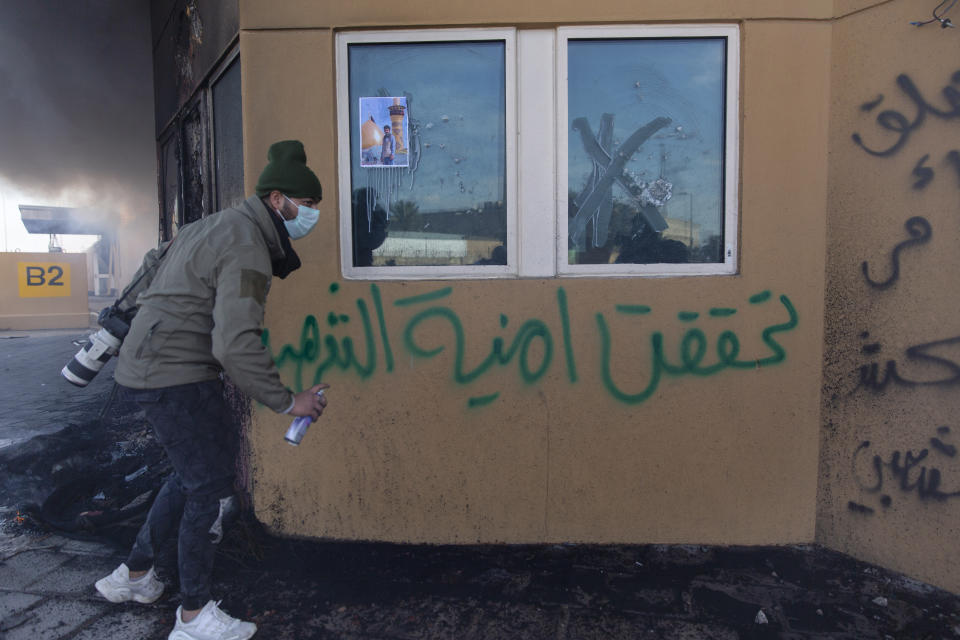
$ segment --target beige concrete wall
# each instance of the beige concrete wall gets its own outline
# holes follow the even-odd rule
[[[960,146],[956,134],[960,113],[956,31],[935,24],[916,29],[907,23],[929,18],[933,6],[898,0],[839,20],[834,28],[830,153],[824,418],[817,541],[861,558],[900,570],[955,591],[960,591],[960,565],[953,550],[960,529],[960,460],[952,447],[960,445],[960,363],[960,326],[955,274],[960,267],[958,209],[960,198]],[[852,138],[856,134],[867,148],[882,155],[871,154]]]
[[[246,177],[251,191],[272,141],[290,137],[301,139],[326,191],[317,230],[296,245],[305,266],[285,281],[274,280],[266,322],[271,346],[287,383],[300,389],[319,377],[331,384],[328,411],[297,449],[282,441],[289,418],[255,409],[250,435],[254,503],[259,519],[286,534],[337,538],[443,542],[585,541],[759,543],[810,542],[814,537],[819,431],[830,53],[829,20],[765,20],[771,11],[800,13],[801,18],[829,17],[830,2],[648,2],[641,11],[635,3],[608,0],[590,4],[552,3],[549,17],[521,2],[402,4],[375,3],[249,2],[241,2]],[[473,21],[539,26],[539,21],[727,19],[743,18],[740,275],[730,277],[367,282],[344,282],[339,271],[334,60],[334,32],[325,28],[271,29],[312,25],[464,24]],[[694,327],[707,334],[713,359],[718,335],[727,329],[739,336],[742,357],[769,362],[768,366],[722,370],[712,375],[663,374],[655,385],[651,339],[660,333],[670,362],[680,361],[680,341]],[[525,367],[519,356],[458,382],[455,331],[462,328],[463,371],[476,369],[499,336],[509,344],[528,321],[553,340],[549,355],[543,337],[531,340]],[[615,311],[616,304],[646,304],[654,310],[645,317],[628,317]],[[413,356],[408,334],[420,345],[445,347],[434,359]],[[396,301],[429,292],[447,293],[432,302],[402,306]],[[781,359],[762,334],[782,323],[790,327],[768,336],[783,348]],[[605,359],[598,317],[610,327],[609,358]],[[732,317],[712,318],[709,309],[736,308]],[[701,313],[694,324],[679,321],[682,310]],[[349,323],[328,324],[329,313],[348,316]],[[416,314],[432,307],[435,318],[418,322]],[[345,358],[348,341],[356,359]]]
[[[662,21],[735,21],[750,19],[830,20],[835,14],[834,0],[806,0],[802,2],[787,0],[701,0],[682,2],[671,0],[644,0],[637,2],[615,0],[587,3],[576,0],[552,0],[548,2],[516,2],[512,0],[491,0],[484,2],[469,0],[451,0],[440,3],[431,3],[420,0],[408,2],[383,2],[379,0],[360,0],[348,3],[317,3],[312,0],[240,0],[240,29],[313,28],[331,27],[338,28],[397,26],[459,26],[483,24],[500,24],[514,26],[539,26],[554,23],[590,23],[613,22],[648,23]],[[854,10],[866,4],[880,2],[884,0],[838,0],[843,10]]]
[[[86,253],[0,253],[0,329],[26,330],[57,328],[87,328],[90,322],[88,304]]]

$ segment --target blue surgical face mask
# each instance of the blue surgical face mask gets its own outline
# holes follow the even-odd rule
[[[298,239],[304,237],[311,231],[318,221],[319,217],[319,210],[310,208],[304,205],[298,205],[284,195],[284,197],[298,208],[298,214],[293,220],[284,220],[284,224],[289,234],[292,239]]]

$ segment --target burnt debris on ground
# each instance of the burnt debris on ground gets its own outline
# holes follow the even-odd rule
[[[757,547],[542,545],[425,546],[354,543],[317,543],[282,541],[253,532],[258,553],[232,555],[250,541],[229,540],[216,574],[219,589],[230,597],[232,607],[271,631],[270,637],[291,637],[312,629],[311,637],[406,638],[641,638],[941,638],[960,637],[960,605],[956,596],[815,546]]]
[[[170,469],[160,446],[135,406],[112,393],[100,411],[82,412],[59,432],[39,435],[20,443],[0,449],[0,470],[6,512],[3,526],[8,534],[25,530],[51,530],[79,537],[99,537],[120,545],[131,543],[155,492]]]

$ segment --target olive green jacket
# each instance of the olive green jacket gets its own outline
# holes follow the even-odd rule
[[[262,201],[256,195],[235,206],[182,227],[174,239],[149,252],[127,290],[120,308],[140,307],[120,350],[114,379],[123,386],[140,389],[157,388],[216,379],[222,371],[246,394],[279,413],[290,409],[294,394],[282,384],[273,360],[260,339],[265,303],[272,276],[271,262],[284,257],[279,233]]]

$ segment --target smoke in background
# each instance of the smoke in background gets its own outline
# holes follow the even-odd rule
[[[95,208],[114,223],[120,232],[121,247],[137,255],[157,242],[157,193],[153,109],[152,59],[149,3],[144,0],[17,0],[4,4],[0,28],[0,185],[26,196],[30,204]]]

